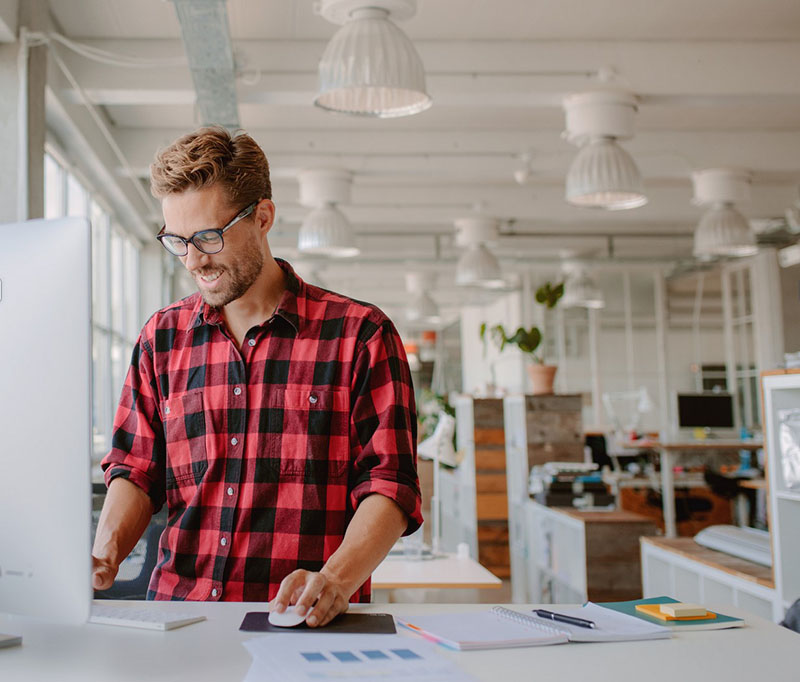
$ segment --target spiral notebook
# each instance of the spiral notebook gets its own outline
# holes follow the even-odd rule
[[[396,615],[396,621],[401,625],[430,640],[455,650],[468,650],[523,647],[579,642],[629,641],[668,638],[672,635],[669,629],[600,607],[589,602],[585,606],[571,607],[559,605],[556,609],[559,613],[591,620],[595,623],[595,628],[584,628],[544,620],[533,615],[497,606],[486,612],[420,615],[408,619]]]

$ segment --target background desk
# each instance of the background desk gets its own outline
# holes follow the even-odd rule
[[[148,608],[199,612],[209,617],[207,621],[165,633],[98,625],[66,626],[49,625],[0,615],[0,632],[9,631],[24,635],[23,646],[0,650],[0,678],[5,682],[164,682],[236,682],[244,678],[252,661],[242,642],[256,635],[237,631],[245,612],[264,609],[264,603],[147,603]],[[790,678],[797,665],[798,634],[742,612],[726,608],[727,612],[747,618],[747,627],[731,630],[684,633],[670,640],[618,643],[558,645],[532,648],[466,652],[440,651],[479,679],[495,682],[500,674],[504,680],[590,680],[594,682],[667,682],[714,679],[732,681]],[[480,605],[385,604],[354,606],[353,611],[380,611],[409,616],[420,613],[473,611],[488,608]]]
[[[373,571],[372,582],[373,589],[441,588],[499,588],[502,584],[501,580],[477,562],[469,558],[459,558],[452,554],[444,554],[431,559],[411,560],[404,557],[388,557]]]
[[[755,451],[763,447],[763,444],[750,441],[722,440],[710,439],[706,441],[665,442],[648,440],[626,442],[622,446],[629,449],[651,449],[656,451],[660,458],[662,503],[666,537],[673,538],[677,536],[676,525],[673,470],[676,455],[682,452],[735,452],[741,450]]]

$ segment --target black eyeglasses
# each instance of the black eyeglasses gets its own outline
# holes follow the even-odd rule
[[[188,254],[188,245],[190,241],[201,253],[210,254],[220,253],[224,246],[223,234],[234,225],[252,214],[259,202],[256,201],[245,208],[223,227],[218,229],[207,229],[196,232],[188,239],[173,234],[165,233],[166,226],[163,226],[156,237],[167,251],[175,256],[182,257]]]

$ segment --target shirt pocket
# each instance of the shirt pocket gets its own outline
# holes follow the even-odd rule
[[[273,395],[271,402],[278,403],[273,406],[272,415],[279,422],[270,430],[280,436],[271,440],[271,464],[278,469],[281,477],[302,478],[304,482],[312,484],[318,483],[322,484],[333,479],[340,479],[347,475],[350,448],[349,435],[349,399],[347,391],[331,389],[308,389],[288,388]]]
[[[161,402],[161,412],[166,444],[166,483],[168,499],[171,491],[180,490],[180,497],[190,499],[194,494],[208,467],[206,444],[206,420],[204,409],[203,390],[199,389],[182,394],[177,394]]]

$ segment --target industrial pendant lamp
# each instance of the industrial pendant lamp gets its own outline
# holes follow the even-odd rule
[[[693,254],[697,259],[708,260],[718,257],[744,257],[754,255],[758,250],[755,235],[747,220],[736,208],[735,204],[749,201],[751,176],[747,170],[721,168],[700,170],[693,174],[694,194],[693,204],[709,207],[695,229]]]
[[[426,91],[424,67],[411,41],[390,19],[409,19],[416,11],[416,0],[322,0],[319,11],[329,21],[343,25],[327,45],[319,64],[319,91],[314,101],[315,106],[334,112],[381,118],[408,116],[424,111],[431,106],[432,100]]]
[[[313,208],[303,221],[298,236],[298,251],[305,255],[320,255],[340,258],[357,256],[360,252],[356,244],[354,231],[344,214],[338,209],[337,204],[349,202],[352,175],[348,170],[333,168],[305,169],[299,173],[298,178],[300,185],[300,201],[301,205]]]
[[[624,210],[643,206],[647,202],[639,169],[630,154],[617,143],[617,139],[625,139],[633,136],[634,115],[636,111],[636,97],[630,93],[614,91],[594,91],[572,95],[564,100],[567,130],[564,135],[566,139],[580,148],[567,173],[565,195],[567,202],[578,207],[597,208],[608,210]]]
[[[601,309],[605,307],[605,302],[603,294],[583,266],[577,263],[567,263],[562,267],[565,274],[565,290],[561,305],[566,308],[580,308]]]
[[[405,310],[405,317],[408,322],[417,325],[437,325],[441,323],[439,308],[428,292],[435,287],[435,274],[427,272],[408,272],[405,277],[406,281],[406,290],[410,297]]]
[[[456,219],[456,244],[466,249],[456,265],[456,284],[460,286],[471,286],[487,288],[503,288],[505,284],[499,263],[497,259],[486,246],[486,242],[497,240],[499,232],[498,221],[494,218],[478,217]]]

